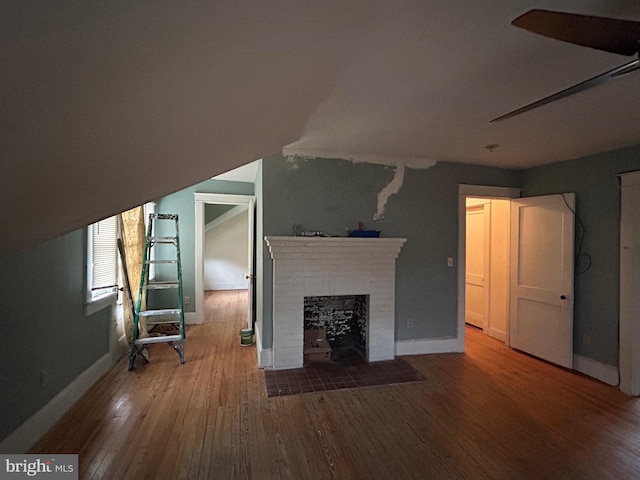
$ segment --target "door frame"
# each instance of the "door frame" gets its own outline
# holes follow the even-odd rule
[[[637,208],[633,208],[640,195],[640,171],[618,174],[620,181],[620,196],[621,200],[620,221],[620,282],[619,293],[620,297],[619,328],[619,387],[622,392],[635,396],[640,395],[640,349],[637,344],[637,340],[640,336],[640,303],[636,294],[640,285],[640,256],[638,252],[640,245],[640,215]]]
[[[503,199],[520,198],[522,189],[509,187],[502,187],[479,185],[459,184],[458,189],[458,293],[457,320],[457,333],[456,340],[457,346],[456,351],[460,352],[464,352],[465,346],[465,302],[466,243],[466,201],[467,197],[474,197]]]
[[[248,218],[248,270],[249,280],[248,285],[249,289],[248,310],[248,328],[252,328],[252,321],[254,277],[255,233],[254,235],[255,196],[249,195],[219,194],[194,192],[195,216],[195,305],[196,323],[201,324],[204,320],[204,224],[204,216],[205,204],[245,205]]]

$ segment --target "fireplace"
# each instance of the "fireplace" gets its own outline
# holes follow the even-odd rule
[[[269,248],[273,262],[273,369],[297,368],[303,366],[303,349],[305,297],[344,296],[366,296],[368,319],[364,332],[365,354],[367,361],[391,360],[395,355],[395,261],[406,238],[342,238],[320,237],[274,237],[268,236],[264,238]]]
[[[327,359],[335,359],[340,356],[354,352],[366,359],[366,344],[368,321],[368,295],[340,295],[336,296],[312,296],[304,298],[304,305],[303,326],[305,334],[305,344],[307,337],[313,338],[312,332],[322,330],[322,335],[330,347],[331,356]],[[303,360],[308,361],[306,353]]]

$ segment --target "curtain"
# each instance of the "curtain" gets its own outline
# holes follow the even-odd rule
[[[137,303],[146,237],[144,217],[144,206],[139,206],[120,214],[121,230],[121,236],[123,244],[126,261],[126,265],[123,264],[123,274],[128,275],[134,307]],[[125,306],[123,309],[124,327],[127,342],[130,343],[133,333],[133,324],[134,320],[132,311],[129,300],[129,294],[126,290],[126,282],[123,302]],[[139,322],[139,337],[147,337],[146,319],[142,317]]]

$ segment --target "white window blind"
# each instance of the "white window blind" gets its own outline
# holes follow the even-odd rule
[[[116,216],[102,220],[90,226],[89,236],[90,240],[89,251],[91,258],[89,259],[90,271],[89,279],[90,283],[90,289],[94,296],[110,292],[114,288],[117,283],[117,248],[116,243],[117,225]]]

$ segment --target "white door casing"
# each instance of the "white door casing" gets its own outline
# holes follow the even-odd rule
[[[640,202],[640,172],[630,172],[620,175],[621,187],[620,249],[620,295],[619,360],[619,381],[620,390],[628,394],[636,396],[640,395],[640,297],[637,293],[640,289],[640,210],[638,206]]]
[[[255,197],[250,195],[216,194],[195,192],[194,196],[195,200],[195,287],[196,323],[201,324],[204,320],[204,204],[246,205],[248,218],[248,270],[247,274],[248,280],[248,305],[247,322],[248,328],[252,328],[253,296],[254,283],[253,261],[255,245],[254,233]]]
[[[512,201],[511,236],[510,329],[510,343],[512,347],[559,365],[569,368],[573,367],[574,241],[574,225],[575,195],[571,193],[525,198]]]

